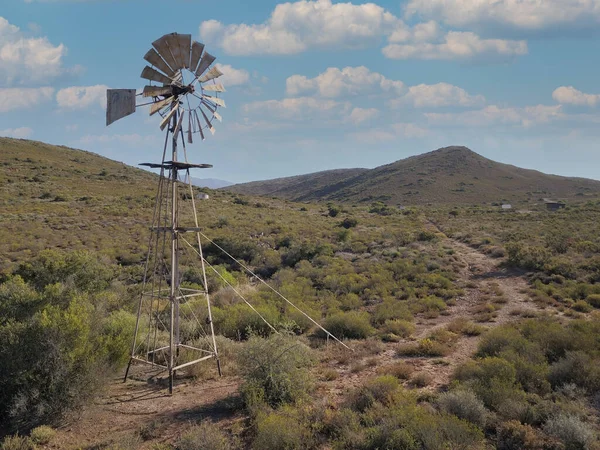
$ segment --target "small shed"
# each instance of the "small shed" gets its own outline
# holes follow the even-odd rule
[[[204,193],[199,193],[196,198],[199,200],[208,200],[210,198],[208,194]]]
[[[501,207],[503,210],[508,210],[512,209],[512,205],[510,204],[502,204]]]
[[[552,211],[556,211],[566,207],[565,203],[563,203],[555,201],[547,201],[545,202],[547,210]]]

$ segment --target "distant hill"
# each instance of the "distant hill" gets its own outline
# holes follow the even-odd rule
[[[191,177],[192,183],[194,186],[201,187],[206,187],[212,189],[217,189],[227,187],[233,185],[234,183],[224,180],[209,178],[202,179],[200,178]]]
[[[600,181],[588,179],[557,176],[492,161],[464,147],[452,146],[398,161],[371,169],[351,169],[333,170],[292,177],[233,185],[225,189],[237,193],[274,196],[297,201],[334,201],[355,203],[381,201],[397,205],[440,204],[475,204],[501,202],[516,202],[539,201],[543,198],[571,199],[600,196]]]

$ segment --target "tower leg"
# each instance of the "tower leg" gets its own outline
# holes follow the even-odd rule
[[[124,384],[127,380],[128,376],[132,361],[132,359],[130,358],[126,369],[123,381]]]

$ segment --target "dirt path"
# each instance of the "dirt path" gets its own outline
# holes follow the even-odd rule
[[[522,272],[506,268],[501,265],[502,259],[492,258],[463,243],[444,237],[442,243],[445,248],[453,250],[460,266],[458,285],[464,286],[464,293],[442,314],[432,319],[416,318],[416,329],[411,341],[424,339],[437,329],[443,328],[458,318],[463,318],[489,328],[515,320],[522,316],[536,316],[539,312],[539,307],[532,302],[527,294],[528,284]],[[385,367],[403,361],[414,366],[416,372],[426,372],[430,378],[428,389],[435,390],[448,385],[455,368],[472,357],[477,348],[479,336],[461,336],[450,355],[443,358],[420,357],[416,358],[401,358],[396,355],[397,343],[385,344],[385,349],[377,355],[362,356],[361,360],[339,369],[340,376],[334,383],[333,392],[340,395],[361,384],[367,379],[379,373],[385,373]],[[434,224],[428,224],[432,231],[443,234]],[[364,369],[356,371],[362,362]],[[407,340],[400,343],[411,342]]]
[[[108,388],[107,392],[70,424],[58,430],[57,436],[53,441],[52,448],[69,449],[100,449],[113,445],[119,448],[150,448],[158,442],[173,442],[183,430],[202,419],[209,418],[213,421],[219,421],[220,427],[226,428],[245,418],[235,411],[239,409],[232,398],[239,388],[239,379],[232,377],[224,377],[220,379],[192,383],[181,381],[177,384],[174,393],[171,397],[164,386],[150,384],[145,381],[128,380],[125,384],[121,379],[115,379]],[[144,438],[149,441],[144,443]]]

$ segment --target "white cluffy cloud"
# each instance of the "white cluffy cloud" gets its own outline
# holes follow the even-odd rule
[[[58,91],[56,96],[56,100],[60,109],[67,110],[77,110],[86,109],[93,106],[99,106],[105,109],[106,107],[106,91],[109,87],[105,85],[96,85],[94,86],[78,86],[65,88]]]
[[[268,115],[274,117],[288,119],[310,119],[313,117],[340,117],[348,114],[351,108],[350,102],[339,102],[334,100],[309,97],[298,97],[296,98],[287,98],[280,100],[272,100],[252,102],[243,106],[242,111],[247,114],[260,114],[262,116]]]
[[[9,112],[7,111],[30,108],[53,99],[54,89],[50,87],[43,87],[41,88],[0,88],[0,113]]]
[[[82,67],[76,67],[68,69],[63,66],[63,59],[67,52],[66,47],[62,44],[54,45],[45,37],[28,37],[16,26],[11,24],[4,18],[0,16],[0,86],[24,85],[46,83],[61,76],[79,72]]]
[[[485,97],[481,95],[472,95],[463,89],[459,87],[446,83],[438,83],[432,85],[422,84],[409,87],[407,92],[403,97],[390,101],[390,106],[397,107],[407,103],[419,108],[432,107],[459,106],[464,107],[482,106],[485,102]]]
[[[348,117],[348,121],[356,125],[364,122],[369,121],[375,118],[379,115],[379,111],[375,108],[366,108],[354,107]]]
[[[463,107],[482,106],[485,102],[485,98],[480,95],[471,95],[462,88],[446,83],[441,83],[430,85],[423,84],[407,87],[402,81],[389,79],[380,73],[374,72],[363,66],[357,67],[346,67],[342,69],[330,67],[324,72],[312,78],[300,75],[293,75],[286,80],[286,93],[291,96],[295,96],[303,94],[317,94],[321,97],[335,98],[359,95],[375,95],[385,93],[387,97],[392,97],[388,104],[393,107],[398,107],[408,104],[418,108],[429,107],[459,106]]]
[[[526,31],[542,31],[554,28],[575,28],[597,26],[600,22],[600,2],[596,0],[495,0],[491,1],[479,0],[410,0],[407,4],[405,10],[407,16],[417,16],[436,20],[452,26],[481,28],[493,26],[509,28]]]
[[[443,37],[431,34],[432,41],[424,40],[417,38],[412,34],[402,35],[393,35],[390,39],[391,43],[382,49],[384,56],[391,59],[453,60],[469,60],[473,59],[496,60],[504,60],[527,54],[529,49],[525,40],[483,39],[473,32],[450,31]],[[404,35],[405,41],[400,40]]]
[[[23,139],[29,137],[33,134],[33,130],[28,127],[19,127],[21,128],[8,129],[0,130],[0,136],[7,137],[18,138]]]
[[[310,47],[340,47],[353,48],[362,47],[378,41],[381,36],[393,31],[401,21],[382,7],[373,3],[355,5],[351,3],[333,3],[329,0],[301,0],[296,2],[278,4],[265,22],[261,24],[237,24],[225,25],[215,20],[204,21],[200,26],[200,34],[204,40],[221,46],[228,54],[237,55],[268,54],[293,54],[305,51]]]
[[[231,86],[243,85],[248,83],[250,79],[250,74],[246,70],[240,69],[236,69],[229,65],[216,64],[216,66],[223,74],[223,76],[219,78],[219,81],[223,83],[226,87]]]
[[[389,45],[383,49],[384,56],[394,59],[474,59],[481,56],[488,59],[506,59],[527,53],[526,42],[496,39],[483,39],[471,32],[449,32],[444,34],[436,21],[418,23],[411,28],[402,20],[375,3],[354,4],[350,3],[334,3],[330,0],[300,0],[277,5],[267,20],[259,24],[224,24],[216,20],[203,21],[200,26],[200,34],[205,42],[222,47],[226,53],[233,55],[280,55],[301,53],[311,48],[345,49],[377,46],[387,37]]]
[[[310,78],[300,75],[293,75],[286,80],[286,91],[288,95],[297,95],[309,92],[318,92],[321,96],[334,98],[343,95],[353,95],[386,92],[391,92],[395,94],[400,94],[404,89],[404,83],[388,79],[384,76],[376,72],[372,72],[367,68],[363,66],[357,67],[347,67],[340,69],[331,67],[314,78]]]
[[[594,107],[600,103],[600,94],[590,94],[584,93],[576,89],[572,86],[567,87],[562,86],[553,91],[552,98],[561,104]]]
[[[503,108],[495,105],[491,105],[482,109],[455,113],[424,113],[430,123],[439,125],[476,126],[507,125],[519,125],[527,128],[532,126],[549,122],[556,119],[564,118],[565,116],[560,105],[551,106],[543,105],[539,105],[520,108]]]

